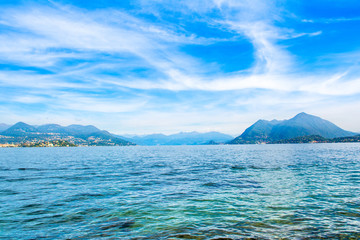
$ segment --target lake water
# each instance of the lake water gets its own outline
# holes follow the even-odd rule
[[[360,144],[341,144],[261,145],[214,146],[106,147],[74,148],[0,148],[0,239],[7,239],[244,239],[248,238],[263,239],[360,239]]]

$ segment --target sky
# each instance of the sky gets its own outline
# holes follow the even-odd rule
[[[262,0],[105,0],[101,1],[71,0],[52,1],[48,0],[0,0],[0,122],[13,124],[19,121],[37,125],[49,123],[94,125],[117,134],[137,134],[218,131],[236,136],[242,133],[246,128],[259,119],[289,119],[301,111],[322,117],[347,130],[360,132],[360,0],[314,0],[310,1]]]

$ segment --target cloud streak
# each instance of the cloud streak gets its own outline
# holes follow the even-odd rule
[[[323,101],[360,95],[360,78],[356,77],[359,67],[348,63],[358,55],[344,53],[338,68],[325,71],[304,71],[290,46],[298,41],[321,38],[327,33],[322,28],[300,29],[284,24],[290,21],[285,13],[286,4],[279,1],[238,1],[228,0],[168,2],[157,0],[152,2],[138,1],[139,7],[134,11],[112,8],[100,10],[85,9],[70,5],[52,4],[46,5],[32,4],[3,8],[0,12],[0,56],[1,60],[0,77],[1,92],[9,105],[21,109],[23,105],[35,107],[38,103],[49,112],[58,111],[78,119],[77,111],[89,116],[89,121],[98,122],[96,114],[108,114],[109,119],[122,113],[126,115],[124,122],[130,129],[131,124],[150,128],[160,116],[167,121],[169,131],[179,125],[186,129],[193,127],[210,116],[240,111],[234,118],[239,122],[241,113],[251,121],[262,114],[249,113],[251,108],[260,109],[264,115],[271,116],[290,109],[305,110],[313,105],[323,106]],[[240,47],[231,49],[234,56],[249,52],[253,56],[248,68],[240,71],[223,71],[217,61],[208,61],[207,54],[197,55],[184,50],[189,46],[194,48],[201,47],[213,52],[219,44],[224,44],[238,42]],[[217,118],[206,125],[220,126],[230,131],[225,125],[231,121]],[[176,119],[184,115],[188,120],[183,125]],[[172,14],[179,14],[184,21],[173,20]],[[316,23],[295,18],[302,24]],[[243,43],[250,44],[252,49],[241,47]],[[205,101],[200,104],[197,99],[204,96]],[[145,115],[151,115],[154,121],[150,121]],[[245,63],[233,61],[233,65]]]

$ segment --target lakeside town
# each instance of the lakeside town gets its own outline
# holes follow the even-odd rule
[[[12,143],[0,144],[0,147],[75,147],[79,146],[75,144],[67,141],[61,140],[56,140],[52,141],[40,141],[34,142],[16,143]]]

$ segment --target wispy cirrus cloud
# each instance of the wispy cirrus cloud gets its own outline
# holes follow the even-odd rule
[[[212,8],[218,7],[222,12],[223,21],[215,21],[223,27],[247,37],[252,43],[255,49],[256,61],[246,74],[234,77],[220,76],[210,77],[206,75],[206,66],[201,65],[201,61],[183,53],[178,50],[178,44],[200,44],[206,42],[206,39],[198,39],[192,34],[178,35],[173,31],[156,26],[148,26],[148,23],[123,13],[115,11],[105,12],[82,12],[78,9],[69,7],[52,8],[32,7],[24,11],[15,10],[7,12],[4,16],[7,20],[7,25],[14,28],[28,31],[35,37],[27,41],[20,31],[2,37],[4,51],[0,51],[13,61],[26,62],[31,66],[34,62],[38,66],[48,66],[50,70],[59,66],[67,71],[57,71],[52,77],[59,82],[58,76],[63,76],[74,71],[72,65],[60,62],[75,60],[87,63],[72,75],[81,78],[89,74],[93,80],[103,78],[105,83],[112,82],[116,85],[132,88],[163,88],[173,90],[195,89],[212,90],[221,90],[240,89],[252,87],[277,88],[284,85],[280,80],[287,77],[287,72],[291,72],[294,64],[294,59],[285,47],[276,42],[289,36],[288,32],[273,25],[274,17],[268,6],[261,1],[254,3],[247,2],[241,3],[230,1],[214,1]],[[137,63],[143,67],[155,70],[158,74],[152,79],[132,77],[127,78],[123,76],[116,81],[116,78],[103,73],[94,74],[93,69],[105,70],[109,65],[99,62],[86,62],[97,57],[98,53],[112,54],[110,68],[123,68],[121,59],[130,57],[139,59]],[[200,12],[199,6],[194,7],[191,3],[187,3],[190,8]],[[205,9],[211,9],[209,5]],[[119,60],[119,64],[113,63]],[[218,87],[220,81],[222,85]]]
[[[300,21],[307,23],[324,23],[328,24],[333,23],[345,22],[360,21],[360,17],[356,17],[348,18],[340,17],[342,18],[326,18],[308,19],[303,19]]]
[[[291,46],[306,39],[326,38],[327,31],[319,27],[299,29],[298,24],[306,24],[302,17],[294,18],[298,25],[284,24],[289,21],[286,11],[286,3],[281,1],[240,1],[228,0],[167,2],[163,0],[139,1],[134,9],[128,11],[122,8],[88,9],[54,3],[46,5],[32,4],[2,8],[0,18],[0,90],[8,106],[15,106],[21,116],[21,108],[41,106],[40,111],[45,111],[56,120],[54,112],[58,111],[76,121],[82,115],[91,122],[112,126],[115,131],[119,131],[110,120],[119,117],[126,126],[144,126],[136,131],[160,131],[163,126],[157,119],[162,118],[167,124],[167,132],[198,127],[201,121],[206,122],[204,129],[214,126],[218,130],[224,129],[228,132],[236,128],[238,133],[252,121],[264,116],[273,117],[284,112],[306,111],[315,107],[324,109],[324,101],[337,100],[360,94],[360,80],[355,74],[359,68],[351,59],[353,52],[343,54],[337,67],[319,71],[310,71],[301,66],[296,55],[291,50]],[[221,68],[220,58],[227,58],[221,51],[235,42],[229,57],[244,54],[252,55],[248,63],[233,61],[229,64],[250,66],[237,71],[226,71]],[[186,50],[187,46],[200,47],[206,50],[197,54]],[[217,59],[209,61],[207,51],[216,53]],[[327,63],[323,59],[333,54],[328,52],[318,62]],[[225,119],[222,115],[232,116],[233,120]],[[99,121],[100,116],[109,120]],[[236,122],[245,123],[236,127]],[[208,120],[212,115],[215,121]],[[41,113],[34,111],[34,116]]]

